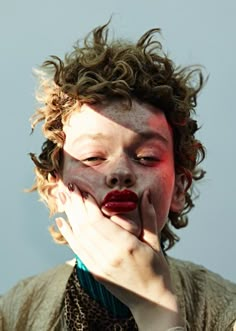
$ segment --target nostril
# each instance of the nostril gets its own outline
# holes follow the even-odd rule
[[[128,185],[132,184],[131,183],[131,179],[130,178],[126,178],[125,180],[125,184]]]
[[[114,185],[116,185],[118,181],[116,177],[115,179],[114,176],[111,180],[111,184]]]
[[[126,173],[123,171],[121,172],[120,170],[120,173],[115,173],[111,174],[106,177],[106,182],[108,186],[113,187],[117,186],[119,185],[121,189],[123,186],[128,187],[132,186],[135,182],[135,177],[134,175],[130,173]]]

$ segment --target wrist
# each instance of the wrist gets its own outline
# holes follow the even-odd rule
[[[177,297],[173,295],[167,295],[165,299],[161,301],[161,303],[146,302],[146,301],[142,304],[132,308],[131,311],[136,322],[138,326],[139,331],[147,331],[145,330],[154,331],[170,331],[174,330],[179,331],[185,330],[184,325],[180,311],[178,306]]]

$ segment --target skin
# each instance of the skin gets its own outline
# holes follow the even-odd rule
[[[169,211],[180,211],[184,205],[184,177],[175,175],[173,149],[173,140],[172,131],[163,113],[158,109],[150,105],[133,101],[131,110],[124,109],[125,105],[120,100],[98,105],[91,105],[83,104],[80,109],[72,114],[64,126],[65,138],[62,177],[58,176],[57,187],[57,199],[58,209],[66,213],[69,221],[69,225],[61,218],[57,218],[57,225],[73,251],[79,256],[96,279],[103,283],[110,291],[129,307],[140,330],[155,330],[158,324],[160,331],[182,324],[179,314],[178,304],[172,287],[168,265],[162,252],[159,239],[162,230],[167,220]],[[102,208],[101,204],[106,194],[114,190],[123,190],[128,189],[136,193],[139,199],[137,208],[133,211],[125,213],[111,212]],[[68,190],[68,184],[72,184],[73,190]]]

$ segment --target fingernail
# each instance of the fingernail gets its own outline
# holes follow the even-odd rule
[[[72,192],[74,191],[74,184],[70,183],[69,182],[67,186],[69,191]]]
[[[62,219],[57,218],[55,221],[59,229],[60,228],[61,228],[63,224],[61,220]]]
[[[63,192],[59,192],[58,195],[60,200],[62,204],[65,204],[66,200],[66,197],[64,193]]]
[[[88,195],[89,196],[87,192],[81,192],[82,196],[84,199],[88,199]]]

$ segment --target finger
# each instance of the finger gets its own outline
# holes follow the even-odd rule
[[[87,218],[87,211],[84,203],[84,199],[82,193],[79,188],[74,184],[70,184],[71,188],[69,189],[68,187],[67,192],[70,199],[69,201],[70,205],[70,210],[69,208],[68,213],[72,220],[75,218],[77,224],[78,220],[80,223],[85,222],[86,222]]]
[[[82,195],[78,187],[74,186],[72,190],[68,191],[69,200],[65,209],[68,217],[75,237],[77,241],[81,246],[82,250],[86,249],[88,251],[88,255],[93,255],[93,251],[97,251],[97,255],[101,252],[106,255],[107,251],[107,245],[111,245],[111,239],[114,234],[114,225],[110,221],[110,220],[103,215],[94,197],[93,197],[88,193]],[[111,225],[113,226],[111,230]]]
[[[89,193],[82,195],[78,187],[73,184],[73,190],[70,184],[70,191],[66,188],[64,192],[65,198],[66,201],[64,205],[65,211],[69,221],[74,237],[69,239],[70,240],[69,244],[74,251],[78,251],[78,246],[81,245],[82,249],[87,249],[93,252],[95,249],[99,252],[103,251],[103,254],[107,252],[107,245],[111,243],[111,238],[114,238],[115,225],[107,218],[103,214],[98,206],[96,201]],[[65,234],[66,237],[68,234],[67,227],[63,225],[63,229],[66,233]]]
[[[96,200],[95,200],[89,193],[84,201],[84,205],[85,204],[88,216],[88,221],[93,228],[101,235],[106,239],[110,241],[113,236],[113,238],[117,235],[122,231],[121,227],[120,227],[107,216],[104,215],[97,204]]]
[[[84,204],[87,211],[88,216],[89,220],[90,223],[94,223],[100,221],[104,221],[108,219],[109,218],[105,217],[100,208],[97,202],[93,196],[88,193],[86,193],[86,194],[84,197]]]
[[[153,204],[152,206],[151,196],[149,190],[145,190],[142,197],[141,204],[141,213],[143,228],[142,240],[144,241],[156,251],[160,251],[161,250],[160,245],[160,240],[159,242],[157,223],[156,214]]]
[[[55,219],[55,221],[60,232],[67,242],[70,247],[74,250],[74,249],[76,245],[74,235],[72,230],[68,223],[61,217],[59,217]]]
[[[61,194],[59,191],[59,196],[63,194],[64,200],[64,209],[67,216],[73,232],[78,232],[79,230],[79,224],[85,222],[86,222],[87,217],[87,213],[86,208],[84,204],[82,195],[80,191],[74,184],[70,184],[70,191],[63,183],[63,191]]]
[[[122,217],[118,215],[114,215],[110,217],[110,219],[111,221],[119,226],[125,230],[129,232],[137,237],[139,237],[140,233],[140,229],[136,223],[129,219],[122,216]]]
[[[55,219],[58,228],[60,232],[66,240],[68,244],[75,254],[80,257],[80,258],[89,270],[94,272],[95,269],[96,271],[97,260],[101,261],[101,260],[103,256],[99,256],[99,259],[97,259],[99,252],[96,251],[96,255],[94,258],[94,254],[91,254],[91,251],[94,251],[94,249],[89,241],[85,241],[81,240],[76,236],[75,235],[69,225],[63,218],[60,217]]]

